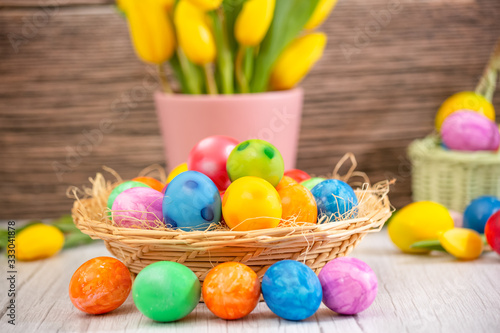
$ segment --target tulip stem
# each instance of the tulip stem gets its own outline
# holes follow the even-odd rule
[[[248,93],[249,91],[249,87],[247,78],[244,71],[243,65],[245,56],[247,52],[246,51],[246,46],[242,45],[240,45],[237,54],[235,63],[236,71],[236,77],[240,90],[241,93]]]
[[[489,101],[491,102],[495,91],[498,78],[498,73],[500,70],[500,40],[499,40],[486,68],[476,88],[475,92],[485,97]]]
[[[170,85],[166,74],[165,69],[163,64],[158,64],[158,70],[160,79],[163,89],[164,92],[168,94],[172,94],[173,92],[173,91]]]
[[[216,83],[212,69],[209,62],[202,67],[205,73],[205,74],[207,89],[208,93],[212,95],[214,95],[218,94],[217,86]]]

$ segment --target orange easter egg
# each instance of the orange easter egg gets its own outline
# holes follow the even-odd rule
[[[317,205],[314,197],[310,191],[305,186],[298,184],[292,184],[294,185],[287,186],[279,190],[278,193],[281,199],[282,209],[282,220],[293,220],[297,222],[317,223]]]
[[[258,303],[260,295],[260,284],[257,274],[250,268],[246,265],[236,262],[226,262],[217,266],[210,271],[203,282],[202,293],[204,302],[210,311],[220,318],[229,320],[242,318],[252,312]]]
[[[140,182],[145,184],[158,191],[161,192],[165,186],[165,184],[154,178],[150,177],[137,177],[131,180],[135,181]]]
[[[283,176],[281,180],[276,187],[275,187],[277,191],[281,191],[279,190],[287,186],[295,184],[298,184],[297,181],[292,178],[288,176]]]

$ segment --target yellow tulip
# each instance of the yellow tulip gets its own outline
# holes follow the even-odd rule
[[[249,0],[244,3],[243,7],[235,22],[235,31],[234,31],[236,40],[242,45],[247,46],[255,46],[261,43],[266,34],[273,19],[276,0]]]
[[[322,56],[327,40],[327,36],[323,33],[312,33],[298,38],[289,45],[287,47],[279,57],[274,66],[270,79],[271,87],[275,90],[284,90],[292,88],[301,81],[313,66]]]
[[[475,230],[463,228],[457,228],[453,229],[450,229],[441,234],[439,238],[441,244],[447,252],[459,259],[470,260],[478,258],[483,253],[483,241],[480,235]]]
[[[439,109],[435,119],[435,124],[436,130],[440,130],[442,124],[447,117],[453,113],[460,110],[465,110],[463,109],[474,111],[484,115],[491,120],[495,122],[495,111],[493,105],[483,96],[471,91],[466,91],[457,93],[445,100]]]
[[[159,1],[148,0],[144,1],[126,0],[122,1],[129,24],[129,28],[133,44],[136,52],[140,59],[146,62],[156,64],[160,64],[168,60],[172,56],[175,49],[175,36],[173,28],[169,18],[165,11],[161,9]]]
[[[314,29],[323,23],[335,6],[338,0],[320,0],[308,22],[306,24],[304,28],[307,30],[312,30]]]
[[[160,8],[164,8],[168,11],[172,9],[174,5],[175,1],[176,0],[141,0],[138,2],[142,1],[147,2],[149,1],[150,3],[159,5]],[[119,9],[125,13],[127,12],[127,3],[137,1],[139,0],[116,0],[117,5]]]
[[[64,234],[57,228],[55,226],[39,223],[27,227],[19,233],[15,240],[16,244],[16,256],[18,260],[27,261],[41,259],[49,257],[54,255],[61,250],[64,244]]]
[[[214,61],[216,56],[216,48],[213,36],[209,26],[207,23],[205,13],[197,7],[192,4],[191,1],[181,0],[176,7],[174,15],[174,22],[177,29],[177,34],[180,46],[189,60],[198,65],[205,65]]]
[[[186,0],[188,1],[203,11],[208,11],[213,10],[217,8],[221,5],[223,0]]]

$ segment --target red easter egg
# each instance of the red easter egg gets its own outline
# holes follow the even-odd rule
[[[300,183],[305,180],[310,179],[311,177],[309,174],[304,171],[297,169],[292,169],[284,172],[284,175],[290,177],[299,183]]]
[[[486,224],[485,229],[485,235],[488,243],[494,251],[500,254],[500,211],[499,211],[490,216]]]
[[[194,146],[189,155],[187,164],[189,170],[197,171],[202,173],[209,177],[213,181],[220,191],[225,191],[231,182],[226,169],[226,163],[230,154],[239,142],[235,139],[230,137],[217,135],[205,138],[196,145]]]
[[[117,259],[109,257],[96,257],[84,263],[76,270],[71,279],[69,287],[69,293],[70,299],[75,307],[84,312],[91,314],[101,314],[109,312],[117,308],[126,301],[131,289],[132,283],[130,273],[126,266]]]

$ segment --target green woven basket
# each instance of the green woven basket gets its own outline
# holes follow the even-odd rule
[[[492,195],[500,197],[500,154],[496,152],[463,152],[446,150],[442,148],[438,137],[432,135],[422,139],[416,140],[409,145],[408,152],[412,165],[412,188],[414,201],[429,200],[440,203],[452,210],[463,212],[470,201],[482,195]]]

